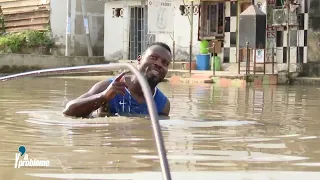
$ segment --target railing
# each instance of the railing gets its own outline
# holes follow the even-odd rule
[[[110,64],[94,65],[90,65],[74,67],[70,67],[50,69],[40,70],[23,73],[11,75],[3,77],[0,77],[0,81],[3,82],[10,80],[16,79],[29,76],[35,76],[55,74],[69,74],[81,71],[82,72],[89,72],[93,70],[103,70],[119,68],[127,68],[131,70],[136,76],[140,84],[146,100],[148,109],[152,123],[153,131],[155,139],[158,152],[162,171],[164,180],[171,180],[170,168],[169,167],[165,148],[158,117],[154,100],[153,100],[151,91],[149,85],[144,77],[133,65],[125,63],[112,63]]]
[[[275,64],[276,63],[275,58],[275,50],[273,47],[271,50],[271,62],[266,60],[267,57],[266,56],[267,52],[265,52],[269,49],[261,49],[265,51],[263,51],[263,62],[257,62],[256,51],[258,49],[250,48],[249,49],[249,45],[247,42],[246,48],[243,48],[239,49],[238,68],[238,74],[241,74],[241,67],[243,67],[242,64],[243,62],[245,65],[245,74],[251,74],[251,72],[250,68],[252,67],[251,64],[252,62],[253,64],[253,74],[255,74],[259,71],[257,71],[257,66],[258,64],[262,64],[263,66],[263,74],[266,74],[266,66],[267,64],[271,64],[272,65],[271,69],[273,75],[274,74]]]

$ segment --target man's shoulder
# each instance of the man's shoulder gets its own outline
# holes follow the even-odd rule
[[[170,103],[169,99],[161,90],[157,88],[157,92],[155,93],[157,93],[155,99],[155,101],[157,105],[158,110],[160,113],[161,114],[169,114],[170,108]]]
[[[164,99],[168,99],[166,95],[158,88],[156,88],[156,95],[154,96],[159,96],[163,98]]]

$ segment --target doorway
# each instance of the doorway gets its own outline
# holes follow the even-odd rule
[[[148,44],[154,41],[154,36],[149,36],[148,33],[147,10],[147,6],[136,6],[130,8],[130,18],[129,39],[129,55],[128,59],[131,60],[135,60],[146,48]]]

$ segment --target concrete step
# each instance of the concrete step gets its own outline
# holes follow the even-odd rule
[[[255,70],[257,72],[264,72],[264,71],[263,67],[256,67]],[[243,72],[247,71],[246,70],[246,67],[240,67],[240,71]],[[254,71],[254,67],[252,66],[253,67],[249,67],[250,72],[253,72]]]
[[[258,72],[264,72],[264,68],[262,64],[256,64],[256,66],[255,71]],[[247,66],[246,62],[241,62],[240,65],[240,71],[245,72],[247,67],[245,66]],[[253,72],[254,70],[254,63],[252,62],[250,62],[249,67],[250,72]]]

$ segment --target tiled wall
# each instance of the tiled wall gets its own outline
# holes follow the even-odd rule
[[[298,14],[298,20],[299,26],[297,27],[292,27],[290,33],[290,63],[306,63],[307,61],[307,53],[308,47],[307,49],[308,21],[309,21],[308,14],[308,4],[307,0],[300,0],[301,6],[300,10]],[[288,49],[287,40],[287,35],[288,31],[283,29],[281,30],[277,30],[276,37],[277,40],[276,45],[276,59],[278,63],[287,63],[287,47]]]
[[[228,63],[237,62],[236,58],[236,54],[237,48],[236,50],[237,34],[236,32],[237,28],[237,3],[228,1],[225,5],[225,32],[224,43],[223,54],[223,58],[222,58],[224,63]]]
[[[290,39],[290,62],[294,63],[302,62],[307,63],[308,39],[308,27],[309,17],[308,13],[309,7],[309,0],[300,0],[301,7],[298,15],[299,27],[292,27]],[[237,3],[228,1],[225,5],[225,32],[223,54],[222,52],[223,58],[222,58],[224,63],[232,63],[237,62],[236,55],[236,44],[237,40],[236,37],[237,15]],[[275,55],[274,59],[279,63],[286,63],[287,61],[287,32],[284,28],[277,28],[275,35],[275,42],[273,46],[275,51]],[[319,2],[319,10],[320,8],[320,0],[312,0]],[[274,6],[274,4],[268,4],[268,6]],[[320,36],[319,38],[319,49],[320,47]],[[318,56],[320,62],[320,52]],[[268,60],[271,61],[270,57]],[[319,30],[320,32],[320,25]],[[320,15],[320,9],[319,12]]]

